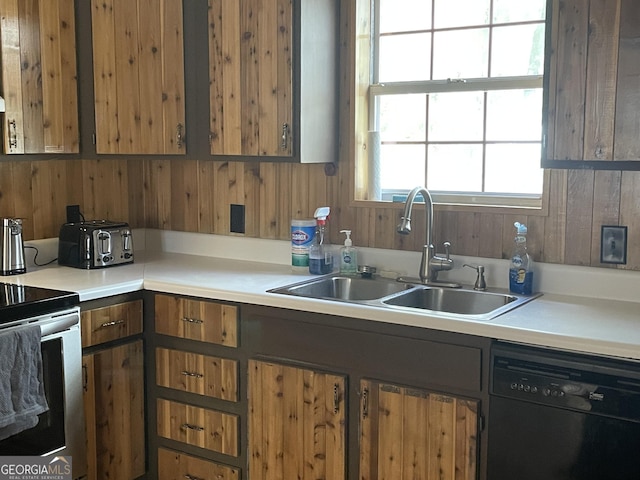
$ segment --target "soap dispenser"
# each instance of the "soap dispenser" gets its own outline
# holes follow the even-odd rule
[[[344,233],[346,237],[344,245],[340,250],[340,274],[347,275],[356,275],[358,270],[357,259],[357,250],[352,245],[351,234],[351,230],[341,230],[340,233]]]

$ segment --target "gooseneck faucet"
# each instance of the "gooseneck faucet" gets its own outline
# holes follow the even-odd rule
[[[437,277],[439,271],[452,270],[454,261],[450,258],[449,246],[450,248],[450,242],[444,242],[445,253],[446,257],[442,257],[436,254],[432,239],[433,225],[433,205],[432,198],[429,191],[425,187],[417,186],[409,193],[405,203],[404,210],[400,223],[397,228],[397,232],[401,234],[408,235],[411,231],[411,216],[413,205],[418,194],[422,194],[425,203],[426,217],[425,243],[423,247],[419,273],[420,282],[424,284],[436,283],[440,286],[456,287],[460,287],[460,284],[452,283],[438,282]]]

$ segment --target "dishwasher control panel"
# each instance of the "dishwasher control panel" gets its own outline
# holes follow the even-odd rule
[[[551,350],[526,347],[500,347],[492,349],[490,394],[549,406],[631,419],[640,422],[640,366],[633,362],[625,362],[615,359],[584,356]]]

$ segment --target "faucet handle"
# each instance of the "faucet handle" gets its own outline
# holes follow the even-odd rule
[[[445,251],[446,259],[447,261],[450,260],[450,249],[451,243],[447,241],[446,240],[443,244]]]

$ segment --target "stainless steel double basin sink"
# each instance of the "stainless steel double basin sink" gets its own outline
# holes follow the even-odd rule
[[[407,311],[422,312],[441,316],[480,320],[490,320],[531,300],[537,296],[524,296],[506,293],[483,291],[461,288],[450,288],[400,282],[384,278],[365,278],[330,275],[270,290],[268,292],[272,293],[360,304]]]

